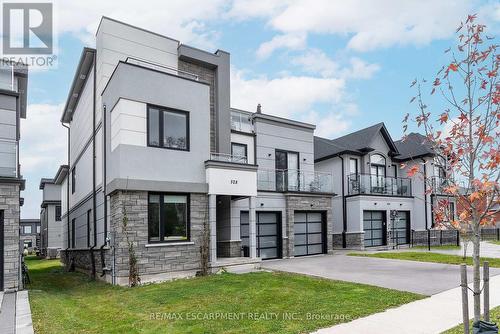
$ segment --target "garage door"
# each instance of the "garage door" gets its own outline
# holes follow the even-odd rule
[[[363,211],[364,240],[365,247],[380,246],[386,245],[386,217],[385,211]]]
[[[325,245],[326,243],[324,223],[324,213],[320,212],[295,212],[294,221],[294,256],[300,256],[320,254],[325,253]]]
[[[0,211],[0,291],[3,291],[4,287],[4,281],[3,283],[4,277],[4,218],[3,211]]]
[[[396,244],[400,245],[404,244],[408,244],[410,239],[410,220],[409,216],[410,212],[408,211],[398,211],[397,215],[394,221],[393,239]]]
[[[281,212],[256,212],[257,224],[257,256],[263,259],[270,259],[281,258]],[[249,212],[241,212],[240,218],[241,238],[243,247],[249,247]]]

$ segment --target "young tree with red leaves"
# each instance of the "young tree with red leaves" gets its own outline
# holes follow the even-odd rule
[[[498,197],[499,191],[500,139],[500,116],[499,112],[500,96],[500,84],[497,80],[500,60],[494,38],[485,34],[485,26],[476,22],[476,15],[469,15],[456,31],[457,45],[444,51],[450,55],[450,62],[441,68],[432,83],[417,79],[410,85],[416,88],[418,94],[410,100],[418,104],[418,113],[412,117],[406,115],[403,124],[405,134],[410,120],[425,131],[427,145],[431,145],[437,156],[436,162],[442,161],[446,181],[442,190],[446,194],[448,199],[439,200],[433,210],[437,226],[452,227],[460,230],[467,229],[471,236],[473,248],[473,265],[474,321],[479,321],[481,313],[480,300],[480,245],[481,229],[494,223],[491,209]],[[441,94],[447,107],[444,111],[433,115],[425,103],[422,91],[426,88],[426,84],[431,84],[430,95]],[[461,210],[455,215],[450,214],[449,203],[452,198],[461,202]],[[419,166],[413,166],[408,170],[409,177],[419,173]],[[426,192],[431,193],[435,190],[430,181],[426,179]]]

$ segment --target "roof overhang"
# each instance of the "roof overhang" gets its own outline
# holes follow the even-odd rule
[[[62,183],[67,176],[69,172],[69,166],[67,165],[61,165],[53,180],[54,183],[58,185],[62,184]]]
[[[62,123],[68,123],[72,121],[73,114],[85,85],[90,71],[94,63],[95,54],[96,50],[92,48],[85,47],[82,52],[80,59],[68,96],[63,112],[61,120]]]

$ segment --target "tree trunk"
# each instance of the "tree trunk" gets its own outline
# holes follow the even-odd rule
[[[481,315],[480,292],[481,291],[480,284],[481,280],[480,279],[480,228],[479,224],[474,222],[473,225],[473,237],[472,241],[473,245],[473,288],[474,294],[473,298],[474,302],[474,322],[479,321]]]

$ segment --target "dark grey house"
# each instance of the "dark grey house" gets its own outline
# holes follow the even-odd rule
[[[13,290],[21,288],[20,277],[20,254],[19,231],[21,198],[20,191],[24,189],[25,182],[21,173],[19,161],[20,119],[26,118],[27,84],[27,68],[19,64],[1,62],[0,67],[0,290]]]
[[[39,219],[20,219],[20,242],[23,253],[26,249],[30,253],[40,250],[41,242],[41,224]]]

